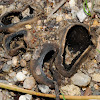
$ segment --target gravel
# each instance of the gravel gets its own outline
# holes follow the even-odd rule
[[[88,75],[86,75],[83,73],[77,73],[72,77],[71,78],[71,79],[74,85],[81,86],[86,86],[90,83],[91,79]]]

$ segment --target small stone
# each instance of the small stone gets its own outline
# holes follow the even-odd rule
[[[44,85],[38,85],[39,90],[43,93],[49,93],[51,91],[48,86]]]
[[[71,8],[75,6],[75,0],[70,0],[69,3]]]
[[[76,7],[73,7],[71,11],[72,17],[72,18],[76,18],[77,13],[79,10],[79,8],[75,6]]]
[[[1,91],[0,94],[0,100],[4,100],[4,95]]]
[[[24,60],[29,61],[31,59],[31,55],[28,51],[24,56],[23,59],[26,59]]]
[[[90,76],[92,76],[92,80],[98,82],[100,82],[100,73],[95,73]]]
[[[96,0],[94,1],[95,5],[96,5],[100,6],[100,0]]]
[[[96,84],[94,84],[94,87],[97,91],[99,88],[100,87]]]
[[[13,66],[17,66],[18,64],[18,57],[16,56],[15,55],[12,59],[12,64]]]
[[[73,96],[77,95],[77,96],[81,95],[81,93],[80,88],[74,85],[68,85],[61,87],[61,90],[64,95],[68,95]]]
[[[39,25],[37,26],[37,30],[41,30],[43,27]]]
[[[39,19],[37,22],[37,25],[41,25],[42,23],[41,19],[40,21]]]
[[[12,72],[8,74],[10,77],[14,78],[16,76],[16,72]]]
[[[33,77],[30,77],[26,78],[23,84],[23,87],[27,89],[33,89],[31,88],[35,87],[35,83],[36,83],[34,78]]]
[[[22,72],[18,72],[16,75],[17,80],[20,81],[24,81],[26,77]]]
[[[89,74],[94,73],[95,69],[94,71],[94,68],[89,68],[88,71]]]
[[[20,19],[17,17],[15,17],[12,19],[12,23],[16,23],[20,22]]]
[[[9,72],[11,68],[11,65],[9,65],[5,63],[3,66],[2,70],[5,72]]]
[[[19,98],[19,100],[27,100],[25,95],[21,95]]]
[[[27,29],[31,29],[32,27],[32,26],[28,24],[29,25],[25,25],[25,26]]]
[[[60,15],[59,14],[56,18],[56,21],[59,22],[63,20],[62,16]]]
[[[83,86],[87,86],[90,82],[91,78],[87,75],[86,75],[83,73],[76,73],[75,75],[71,77],[71,79],[74,85]]]
[[[25,96],[27,100],[32,100],[32,95],[26,94]]]
[[[98,26],[99,24],[97,20],[95,19],[93,22],[94,27],[95,26]]]
[[[80,22],[83,22],[87,16],[86,15],[83,10],[82,8],[81,11],[80,9],[77,13],[77,16]]]
[[[10,61],[7,61],[8,66],[9,65],[13,64],[12,63],[11,59]]]
[[[22,16],[25,17],[29,16],[30,14],[30,9],[28,7],[26,10],[22,12]]]
[[[26,75],[27,73],[28,75],[28,70],[26,69],[22,69],[22,73]]]
[[[23,59],[20,60],[20,65],[23,67],[27,66],[26,65],[26,61]]]

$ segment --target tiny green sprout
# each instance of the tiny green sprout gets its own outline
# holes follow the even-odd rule
[[[63,93],[61,92],[62,97],[63,95],[63,100],[66,100]]]
[[[87,1],[88,0],[84,0],[83,7],[85,13],[89,16],[91,16],[91,13],[88,6]],[[86,11],[85,4],[86,4],[88,11],[89,12]]]
[[[100,53],[100,50],[99,49],[95,49],[99,52],[97,53]]]

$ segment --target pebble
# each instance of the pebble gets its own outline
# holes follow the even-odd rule
[[[30,11],[28,7],[26,10],[22,12],[22,16],[25,17],[29,16],[30,15]]]
[[[80,88],[74,85],[68,85],[61,87],[61,90],[64,95],[68,95],[73,96],[77,95],[77,96],[81,95],[81,93]]]
[[[17,66],[18,64],[18,57],[16,56],[15,55],[12,59],[12,64],[13,66]]]
[[[80,22],[83,22],[87,16],[85,15],[87,14],[85,14],[83,9],[80,10],[76,13],[78,14],[76,14]]]
[[[97,20],[95,19],[94,18],[93,24],[94,26],[98,26],[99,24]]]
[[[16,75],[17,80],[20,81],[24,81],[26,77],[22,72],[18,72]]]
[[[63,20],[63,17],[60,15],[59,14],[56,18],[56,21],[59,22]]]
[[[23,56],[23,60],[24,58],[27,62],[28,61],[31,59],[31,54],[28,52]]]
[[[94,87],[97,91],[99,88],[100,87],[96,84],[94,84]]]
[[[75,75],[71,77],[71,79],[74,85],[82,86],[86,86],[90,83],[91,79],[88,75],[86,75],[83,73],[76,73]]]
[[[95,5],[96,5],[100,6],[100,0],[95,0]]]
[[[32,100],[32,95],[27,94],[25,95],[21,95],[19,98],[19,100]]]
[[[39,90],[43,93],[47,93],[47,94],[51,91],[49,87],[45,85],[38,85]]]
[[[79,10],[79,8],[75,6],[76,7],[73,7],[71,11],[72,17],[72,18],[76,18],[77,13]]]
[[[0,94],[0,100],[4,100],[4,95],[1,91]]]
[[[27,89],[33,89],[31,88],[35,87],[36,82],[34,78],[33,77],[29,77],[27,78],[26,78],[23,84],[23,87]]]
[[[23,59],[20,60],[20,65],[23,67],[27,66],[26,65],[26,61]]]
[[[29,25],[25,25],[25,26],[27,29],[31,29],[32,27],[32,26],[28,24]]]
[[[10,83],[6,80],[0,80],[0,83],[8,84]]]
[[[75,0],[70,0],[69,3],[71,8],[75,6]]]
[[[27,100],[33,100],[32,97],[32,95],[26,94],[25,96]]]
[[[3,66],[2,70],[5,72],[9,72],[11,68],[11,65],[9,65],[5,63]]]
[[[20,22],[20,19],[17,17],[15,17],[12,19],[12,23],[16,23]]]
[[[91,75],[93,81],[100,82],[100,73],[95,73]]]
[[[25,95],[21,95],[19,98],[19,100],[27,100]]]
[[[95,69],[93,68],[89,68],[88,71],[89,75],[90,74],[94,73]]]
[[[27,74],[29,73],[27,69],[28,68],[24,68],[23,70],[22,68],[22,73],[26,75]]]
[[[11,59],[10,61],[7,61],[8,66],[9,65],[13,64],[12,63]]]

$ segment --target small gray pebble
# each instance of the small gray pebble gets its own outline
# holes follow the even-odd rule
[[[12,66],[5,63],[3,66],[2,70],[5,72],[9,72]]]

